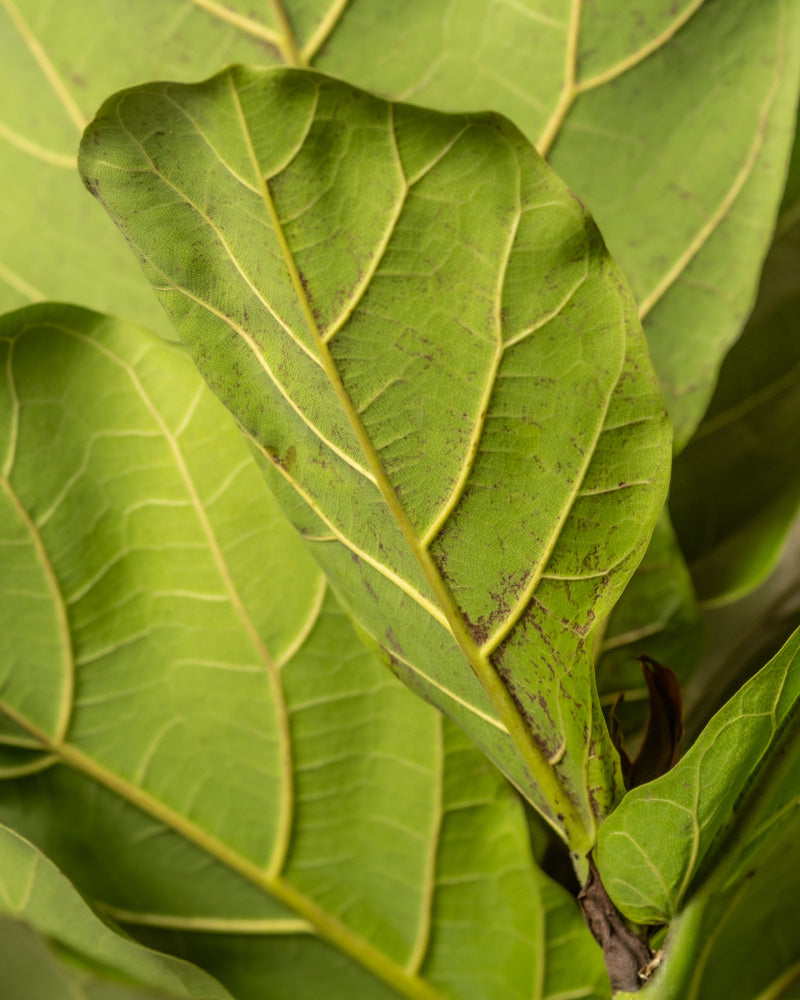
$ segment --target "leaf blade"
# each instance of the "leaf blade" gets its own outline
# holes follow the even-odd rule
[[[451,117],[395,106],[309,73],[236,69],[194,89],[166,85],[126,92],[108,106],[84,140],[83,176],[137,246],[144,266],[209,379],[259,449],[272,488],[313,547],[363,627],[419,690],[462,720],[464,703],[474,706],[470,731],[557,825],[563,821],[585,850],[594,827],[592,794],[601,813],[614,793],[614,761],[596,705],[586,644],[632,570],[663,494],[666,430],[629,297],[584,212],[508,123],[493,117]],[[229,148],[249,158],[262,201],[222,185],[201,192],[166,140],[142,138],[140,122],[171,121],[176,103],[191,110],[213,94],[222,119],[230,118]],[[564,647],[540,672],[569,673],[577,661],[574,687],[582,708],[553,724],[531,678],[509,693],[507,679],[528,654],[529,640],[515,644],[525,615],[540,616],[524,627],[557,632]],[[418,623],[393,642],[378,609],[355,594],[380,594],[395,624],[411,612]],[[190,256],[170,262],[165,249],[174,225],[194,235]],[[325,440],[348,441],[349,456],[372,474],[374,484],[325,450]],[[150,204],[163,236],[150,241],[135,223],[139,204]],[[300,146],[280,139],[289,118],[306,121],[313,105],[313,121]],[[375,357],[376,316],[394,332]],[[248,206],[246,224],[224,207],[240,195]],[[281,306],[255,310],[254,288]],[[277,313],[293,317],[291,337],[273,320]],[[438,653],[421,657],[420,635],[429,637]],[[236,289],[233,298],[223,293],[216,265]],[[281,389],[260,374],[282,368]],[[610,554],[603,524],[617,523]],[[542,474],[536,480],[524,460],[533,454]],[[428,246],[421,261],[413,254],[421,233]],[[317,366],[298,343],[316,344]],[[567,393],[557,379],[564,370],[572,373]],[[457,664],[465,656],[480,684]],[[504,727],[518,748],[497,741]],[[405,580],[398,595],[385,585]],[[256,261],[246,245],[265,249]]]
[[[687,754],[668,774],[627,794],[616,813],[603,826],[598,843],[598,860],[615,904],[630,918],[653,923],[668,921],[695,892],[704,892],[705,882],[727,884],[764,850],[789,816],[797,794],[798,780],[791,750],[797,739],[798,681],[796,663],[800,648],[800,636],[796,632],[780,652],[716,714]],[[647,833],[641,825],[642,819],[650,827]]]
[[[19,401],[18,450],[7,474],[33,521],[50,512],[40,529],[60,590],[79,595],[69,606],[70,639],[76,652],[76,682],[68,731],[58,736],[42,731],[12,684],[0,697],[5,735],[25,734],[25,752],[47,752],[48,770],[0,782],[0,816],[54,858],[86,895],[140,934],[180,932],[207,943],[231,983],[238,983],[234,962],[241,934],[269,956],[270,975],[293,995],[319,995],[319,976],[330,971],[330,989],[366,997],[453,995],[478,998],[486,976],[508,1000],[529,989],[544,930],[536,920],[537,890],[523,817],[503,781],[456,731],[389,676],[363,647],[271,499],[236,427],[180,350],[139,329],[72,307],[50,305],[3,317],[0,340],[15,343],[12,371]],[[453,924],[450,896],[468,909],[471,944],[489,934],[481,915],[485,907],[501,915],[476,972],[468,977],[456,959],[464,947],[464,924]],[[278,674],[289,726],[284,736],[271,674]],[[57,687],[43,658],[31,665],[44,689]],[[26,619],[18,617],[14,643],[24,649]],[[328,956],[322,973],[309,966],[315,955]],[[0,566],[6,591],[13,595],[5,560]],[[470,827],[469,852],[458,833]],[[12,422],[0,424],[4,443]]]

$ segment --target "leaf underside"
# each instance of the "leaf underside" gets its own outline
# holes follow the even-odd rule
[[[511,124],[495,116],[442,115],[380,101],[343,84],[305,72],[232,69],[195,88],[160,83],[113,97],[84,136],[80,163],[84,179],[119,224],[204,375],[250,437],[272,488],[364,631],[404,680],[463,726],[521,790],[581,849],[589,848],[596,817],[610,809],[617,793],[617,764],[595,701],[591,652],[594,636],[638,561],[664,497],[669,435],[631,299],[584,210]]]
[[[181,350],[142,330],[72,306],[27,308],[2,319],[3,382],[0,386],[0,491],[5,503],[0,581],[4,593],[0,687],[0,747],[36,755],[38,767],[7,768],[0,786],[0,819],[35,843],[104,911],[158,948],[183,952],[216,973],[239,998],[260,1000],[266,982],[280,995],[482,999],[488,994],[510,1000],[541,986],[543,997],[595,984],[602,999],[603,964],[572,900],[532,865],[523,815],[505,783],[461,732],[405,689],[364,649],[304,548],[275,505],[239,431]],[[553,926],[582,955],[580,969],[564,960],[560,941],[548,941]],[[245,951],[252,960],[244,976],[239,959]],[[59,907],[49,914],[58,930]]]

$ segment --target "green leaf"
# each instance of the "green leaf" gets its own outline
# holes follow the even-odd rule
[[[236,964],[242,941],[263,954],[278,996],[480,1000],[488,994],[513,1000],[546,975],[564,979],[550,960],[547,884],[532,865],[523,811],[506,784],[458,730],[400,685],[365,649],[272,500],[243,438],[181,350],[138,328],[73,307],[42,305],[0,319],[3,360],[0,487],[6,505],[1,566],[4,612],[0,712],[52,765],[40,773],[0,782],[0,818],[42,848],[92,901],[137,933],[175,932],[202,942],[197,961],[218,966],[235,992],[244,973]],[[587,964],[569,975],[597,983],[600,959],[571,900],[559,904]]]
[[[591,847],[596,819],[614,805],[618,765],[597,706],[591,657],[595,634],[641,556],[665,494],[669,434],[631,299],[585,211],[511,124],[496,116],[449,116],[387,103],[314,73],[234,69],[193,87],[159,83],[112,97],[85,135],[80,162],[85,180],[124,232],[207,380],[234,413],[260,455],[270,485],[372,642],[402,678],[461,725],[580,852]]]
[[[224,16],[223,6],[172,0],[168,10],[160,0],[142,0],[133,5],[119,0],[74,0],[44,5],[35,0],[4,0],[0,5],[0,88],[6,96],[0,121],[0,168],[5,192],[0,213],[0,310],[47,298],[74,301],[126,316],[168,333],[169,326],[102,212],[83,193],[76,170],[76,148],[83,128],[101,101],[114,89],[166,74],[190,80],[208,75],[229,61],[273,61],[278,52],[268,44],[277,26],[267,10],[262,30],[245,30]],[[219,8],[216,15],[205,7]]]
[[[741,881],[748,870],[769,851],[800,803],[800,710],[800,630],[774,658],[717,713],[683,759],[665,776],[631,791],[601,829],[598,841],[598,865],[610,897],[626,916],[641,923],[668,922],[697,891],[708,894]]]
[[[781,192],[793,129],[800,63],[800,9],[790,0],[685,0],[633,6],[625,0],[603,4],[547,0],[504,5],[477,2],[453,4],[447,11],[421,0],[403,5],[403,27],[398,29],[392,0],[355,1],[314,65],[375,92],[447,110],[490,107],[511,117],[587,204],[633,289],[680,448],[701,418],[725,352],[738,335],[752,302]]]
[[[724,997],[728,1000],[794,1000],[800,983],[800,946],[796,932],[800,911],[800,858],[798,852],[800,826],[796,815],[771,846],[768,856],[749,869],[745,877],[721,892],[698,894],[673,923],[665,945],[665,959],[649,986],[636,995],[637,1000],[703,1000],[707,997]]]
[[[0,991],[11,1000],[75,1000],[83,996],[104,1000],[169,1000],[186,997],[201,1000],[230,1000],[230,995],[205,973],[170,956],[153,953],[115,932],[95,915],[69,882],[47,858],[12,830],[0,825]]]
[[[646,553],[610,617],[602,639],[597,666],[598,688],[604,703],[613,703],[619,693],[626,694],[623,706],[632,709],[637,722],[643,723],[647,701],[647,691],[637,657],[644,654],[673,670],[683,684],[690,678],[700,658],[703,640],[703,632],[691,580],[666,512],[662,511]]]
[[[159,0],[69,0],[43,5],[35,0],[6,0],[0,5],[1,73],[7,108],[0,131],[0,163],[8,194],[3,203],[0,258],[6,308],[42,296],[76,299],[150,323],[161,323],[112,233],[81,195],[70,166],[80,125],[109,92],[150,78],[197,79],[232,61],[313,66],[384,96],[450,111],[495,109],[514,120],[590,207],[637,297],[679,445],[689,437],[707,404],[718,366],[749,311],[783,181],[797,95],[799,10],[792,0],[657,0],[634,7],[624,0],[599,5],[578,0],[533,0],[501,5],[492,0],[459,0],[446,6],[423,0],[295,0],[257,5],[209,0],[172,0],[168,15]],[[31,238],[30,218],[47,225],[47,239]]]
[[[756,306],[741,338],[725,360],[709,410],[688,447],[675,463],[670,508],[699,593],[704,600],[718,602],[736,600],[760,584],[774,568],[800,504],[800,472],[796,458],[796,434],[800,418],[800,294],[797,277],[800,272],[800,190],[787,190],[774,241],[766,262]],[[800,176],[800,135],[793,156],[793,170]]]

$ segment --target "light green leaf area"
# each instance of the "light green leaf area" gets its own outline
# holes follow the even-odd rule
[[[80,165],[88,187],[100,198],[127,238],[208,382],[235,414],[261,459],[271,486],[372,643],[405,681],[462,726],[579,851],[589,849],[596,819],[614,805],[618,766],[597,706],[591,656],[595,634],[639,560],[664,499],[670,434],[630,297],[585,211],[511,124],[496,116],[449,116],[385,102],[313,73],[236,68],[195,87],[161,84],[126,91],[109,101],[84,137]]]
[[[600,4],[573,0],[450,0],[446,5],[417,0],[292,0],[255,5],[239,0],[172,0],[167,10],[159,0],[61,0],[56,5],[27,0],[4,0],[0,5],[0,76],[7,99],[0,120],[0,165],[7,186],[0,230],[0,302],[7,308],[47,295],[125,314],[160,330],[164,323],[117,238],[81,193],[72,169],[78,132],[107,93],[152,78],[195,80],[232,61],[315,67],[386,97],[451,111],[496,109],[512,119],[586,202],[633,287],[676,433],[676,444],[685,443],[702,415],[721,361],[749,312],[780,195],[791,136],[798,78],[798,7],[790,0],[649,0],[645,9],[622,0]],[[30,218],[37,218],[36,239],[31,237]]]
[[[6,749],[46,754],[42,772],[0,782],[0,819],[38,844],[91,899],[130,928],[205,934],[225,956],[241,935],[264,950],[286,996],[321,996],[319,975],[328,977],[327,996],[457,998],[507,997],[527,996],[549,968],[544,877],[533,869],[524,816],[508,786],[458,730],[404,688],[365,649],[266,489],[245,441],[182,350],[134,327],[74,307],[42,305],[7,314],[0,325],[3,356],[2,489],[8,508],[1,564],[4,610],[0,712]],[[579,942],[587,936],[574,902],[561,899]],[[596,977],[600,954],[592,951],[584,975]]]
[[[202,1000],[230,1000],[230,995],[204,972],[172,957],[152,952],[116,933],[89,908],[70,883],[47,858],[12,830],[0,825],[0,991],[6,1000],[77,1000],[85,997],[94,1000],[168,1000],[187,997]]]
[[[626,704],[644,709],[648,694],[637,657],[644,654],[673,670],[681,682],[685,682],[692,674],[702,652],[703,631],[691,580],[666,512],[661,513],[645,555],[610,617],[600,645],[597,672],[598,689],[605,702],[613,701],[618,693],[624,692]]]
[[[800,424],[800,286],[800,182],[790,180],[773,243],[765,264],[756,306],[742,336],[725,360],[710,407],[696,434],[674,465],[670,508],[699,593],[707,602],[736,600],[760,584],[774,568],[800,504],[800,472],[797,461],[797,429]],[[800,141],[796,141],[793,157],[793,171],[800,176]]]
[[[800,686],[800,632],[796,632],[782,650],[716,714],[681,761],[667,775],[629,792],[615,813],[602,826],[598,842],[598,863],[606,888],[617,907],[628,917],[644,924],[669,921],[705,884],[720,887],[738,882],[770,849],[800,804],[800,758],[798,754]]]

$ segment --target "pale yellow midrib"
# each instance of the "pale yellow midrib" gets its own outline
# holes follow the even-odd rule
[[[525,722],[518,706],[496,672],[492,663],[478,646],[467,628],[449,589],[429,552],[421,547],[416,531],[398,500],[383,468],[382,462],[354,407],[314,316],[254,148],[248,125],[233,80],[229,77],[233,99],[237,106],[243,136],[248,146],[255,176],[261,186],[265,206],[282,252],[289,276],[309,330],[316,344],[330,383],[361,447],[382,496],[420,566],[449,624],[454,637],[508,730],[553,816],[559,816],[570,844],[577,851],[588,851],[594,836],[586,827],[579,811],[566,792]],[[399,179],[405,183],[399,156],[395,147]]]
[[[13,0],[0,0],[21,37],[78,132],[83,132],[88,122],[66,87],[52,62],[42,46],[20,13]]]
[[[541,156],[546,157],[557,137],[577,94],[576,86],[577,56],[582,0],[571,0],[570,17],[565,41],[564,76],[560,93],[556,105],[539,138],[535,144]]]
[[[351,957],[410,1000],[447,1000],[436,989],[418,978],[409,976],[405,971],[368,941],[361,937],[278,874],[273,874],[238,853],[223,842],[141,788],[131,784],[74,746],[53,741],[0,701],[0,710],[39,741],[43,748],[57,755],[62,763],[87,776],[175,832],[291,909],[314,926],[319,935]]]

